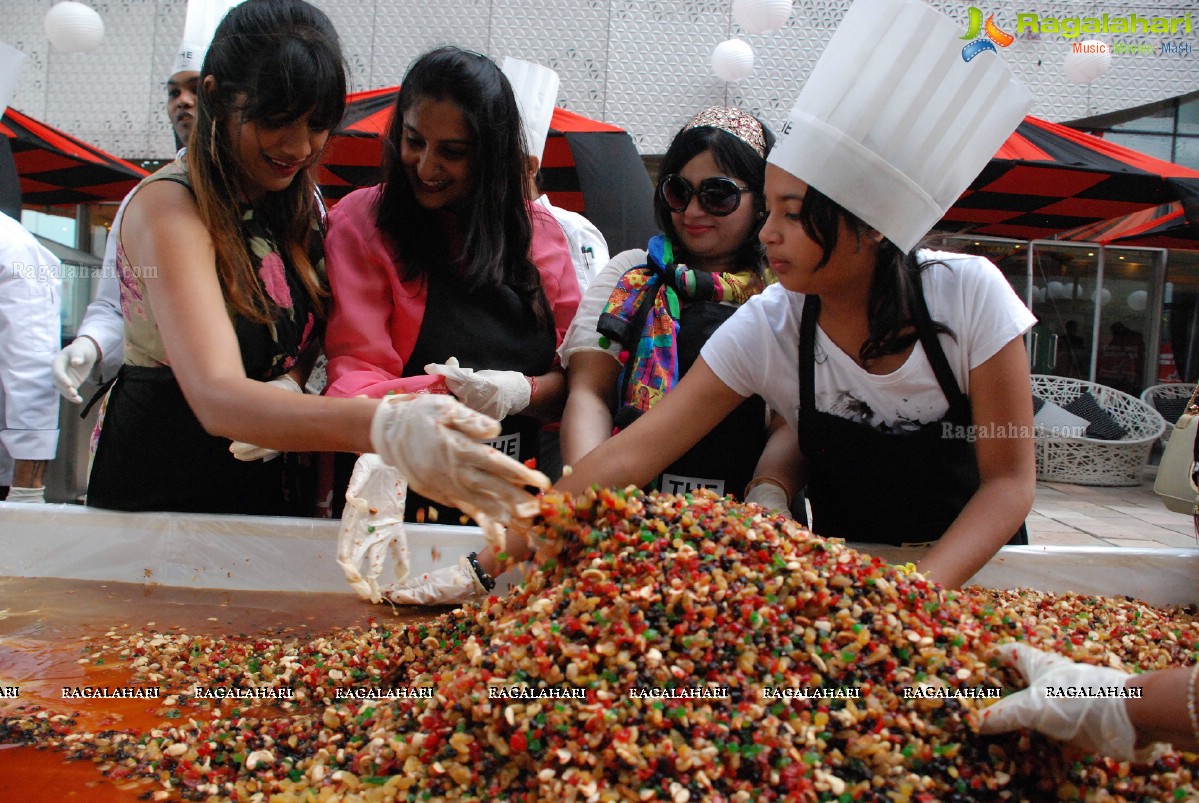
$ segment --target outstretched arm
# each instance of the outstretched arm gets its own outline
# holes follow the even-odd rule
[[[724,384],[701,357],[674,388],[648,412],[619,434],[609,439],[573,466],[573,473],[555,486],[562,491],[579,494],[592,485],[608,487],[646,484],[687,451],[743,401],[743,397]]]
[[[158,266],[157,277],[145,281],[147,295],[158,325],[169,363],[192,410],[208,433],[283,451],[372,451],[369,436],[372,416],[379,402],[366,399],[332,399],[288,393],[246,377],[237,340],[215,269],[215,249],[188,190],[177,183],[162,181],[143,187],[129,204],[122,225],[123,242],[132,264]]]
[[[574,466],[586,455],[612,436],[614,399],[621,366],[613,356],[603,351],[576,352],[571,359],[567,372],[569,390],[562,419],[561,444],[564,465]]]
[[[928,577],[950,587],[959,587],[985,565],[1020,527],[1031,508],[1035,493],[1036,470],[1032,429],[1031,391],[1026,350],[1022,339],[1018,336],[970,373],[972,416],[978,437],[975,443],[980,479],[980,487],[946,532],[917,566]]]

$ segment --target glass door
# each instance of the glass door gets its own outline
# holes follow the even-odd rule
[[[1032,246],[1032,310],[1038,321],[1031,332],[1030,353],[1033,373],[1087,379],[1092,377],[1097,336],[1096,299],[1102,300],[1103,296],[1097,293],[1101,277],[1100,251],[1097,246],[1082,246],[1053,242],[1034,242]]]
[[[1145,387],[1157,383],[1161,359],[1153,344],[1158,342],[1159,317],[1156,312],[1161,308],[1164,269],[1161,250],[1110,248],[1105,250],[1103,286],[1100,302],[1100,336],[1094,381],[1137,396]],[[1162,357],[1169,363],[1167,371],[1174,372],[1174,359],[1168,344]]]

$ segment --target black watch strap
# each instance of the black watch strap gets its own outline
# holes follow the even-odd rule
[[[496,584],[496,580],[487,572],[482,568],[477,558],[477,553],[472,552],[466,557],[471,568],[484,589],[489,592],[493,590]]]

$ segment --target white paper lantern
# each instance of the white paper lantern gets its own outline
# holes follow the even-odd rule
[[[102,18],[94,9],[81,3],[68,0],[52,6],[44,18],[44,29],[47,37],[56,50],[67,53],[88,52],[94,50],[101,44],[104,34],[104,24]]]
[[[1090,298],[1092,302],[1100,306],[1105,306],[1112,300],[1112,293],[1106,287],[1091,294]]]
[[[1138,290],[1132,292],[1128,295],[1126,300],[1129,307],[1135,311],[1143,311],[1147,308],[1148,292],[1144,290]]]
[[[734,0],[733,12],[736,22],[749,34],[759,34],[771,32],[782,28],[792,13],[792,0]]]
[[[1046,291],[1048,299],[1052,300],[1069,298],[1069,292],[1066,286],[1062,282],[1056,281],[1050,281],[1047,285]]]
[[[1107,43],[1097,40],[1088,40],[1081,43],[1070,43],[1071,50],[1065,58],[1064,67],[1065,76],[1069,82],[1077,84],[1091,84],[1108,72],[1111,66],[1112,59],[1111,48]]]
[[[753,50],[749,44],[739,39],[729,39],[717,45],[712,54],[711,61],[712,70],[715,75],[725,81],[732,82],[739,81],[747,77],[752,70],[754,61]]]
[[[1032,299],[1034,303],[1043,303],[1047,297],[1047,293],[1046,289],[1038,286],[1032,286]]]

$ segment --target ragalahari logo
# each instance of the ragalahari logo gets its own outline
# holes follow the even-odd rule
[[[1005,32],[995,24],[993,14],[986,16],[985,25],[983,12],[979,8],[971,6],[969,10],[968,32],[960,38],[964,40],[971,40],[963,47],[962,54],[964,62],[969,62],[981,53],[986,51],[997,52],[996,45],[1005,48],[1015,40],[1014,36]]]

